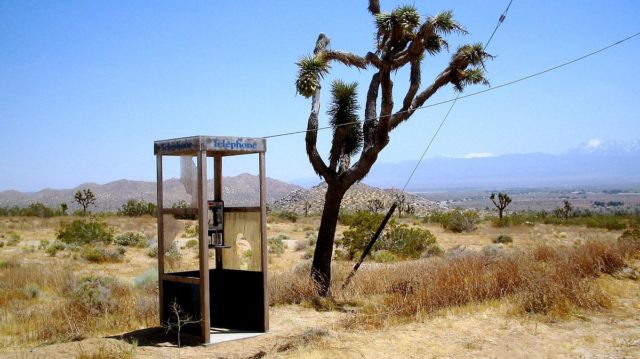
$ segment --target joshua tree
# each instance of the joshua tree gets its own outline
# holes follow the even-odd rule
[[[397,205],[398,218],[401,218],[402,214],[405,210],[406,209],[405,205],[406,199],[404,193],[398,193],[394,194],[395,202]]]
[[[384,208],[385,204],[384,201],[378,198],[376,198],[367,201],[367,206],[369,210],[370,211],[376,213],[383,208]]]
[[[505,209],[512,201],[512,199],[505,193],[500,193],[497,195],[498,199],[497,203],[495,199],[496,197],[495,193],[492,193],[489,198],[493,202],[494,206],[498,209],[499,213],[499,218],[501,221],[503,217],[503,213]]]
[[[427,87],[421,87],[421,71],[423,62],[427,57],[448,49],[448,43],[444,37],[452,33],[467,34],[466,30],[454,19],[451,10],[423,19],[414,6],[401,6],[390,12],[381,12],[379,0],[369,0],[368,11],[374,16],[376,27],[376,49],[363,56],[329,49],[329,39],[323,34],[319,35],[312,55],[301,58],[298,63],[299,71],[296,86],[297,92],[307,98],[311,98],[311,107],[305,141],[308,158],[315,172],[327,182],[324,207],[312,264],[312,276],[318,285],[318,295],[328,296],[331,279],[331,261],[338,214],[344,194],[352,185],[365,177],[377,159],[379,154],[388,145],[390,132],[404,122],[434,94],[440,89],[451,83],[457,92],[472,84],[487,84],[483,69],[484,61],[492,57],[484,51],[482,44],[463,45],[454,52],[448,64]],[[358,119],[357,84],[333,80],[331,91],[333,97],[328,112],[333,130],[333,138],[327,164],[316,147],[320,107],[321,80],[328,74],[332,62],[363,70],[374,70],[367,89],[363,120]],[[410,69],[409,86],[402,99],[401,106],[394,111],[392,74],[405,67]],[[357,160],[352,165],[351,158],[359,154]]]
[[[574,211],[573,210],[573,207],[571,203],[567,200],[564,200],[564,204],[562,208],[563,216],[565,220],[568,219],[570,212]]]
[[[311,209],[312,205],[310,201],[306,200],[305,200],[303,204],[303,207],[304,217],[308,217],[309,210]]]
[[[92,204],[95,205],[95,196],[90,189],[85,189],[83,190],[79,190],[75,193],[74,200],[78,203],[83,207],[83,213],[86,213],[88,206]]]
[[[66,216],[67,215],[68,205],[65,203],[61,203],[60,206],[61,212],[63,216]]]

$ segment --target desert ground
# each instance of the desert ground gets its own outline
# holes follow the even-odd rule
[[[307,358],[462,358],[466,357],[535,358],[561,357],[574,358],[640,358],[640,284],[638,280],[639,256],[626,256],[624,268],[588,279],[588,284],[598,295],[600,305],[572,306],[561,313],[522,311],[518,295],[504,295],[491,299],[442,306],[433,310],[422,310],[406,315],[393,315],[379,295],[357,295],[357,289],[334,292],[334,297],[327,301],[304,298],[289,305],[281,301],[270,306],[270,332],[257,337],[207,346],[194,344],[185,339],[179,348],[173,335],[165,336],[157,317],[157,290],[143,278],[157,268],[157,259],[150,256],[148,247],[127,247],[122,257],[115,261],[91,262],[72,250],[64,249],[52,256],[45,241],[54,242],[62,218],[0,217],[0,280],[0,356],[10,358]],[[484,253],[499,251],[498,255],[521,251],[533,251],[541,247],[566,248],[594,241],[614,243],[624,231],[571,226],[537,224],[499,228],[486,221],[470,233],[454,233],[412,217],[399,220],[409,226],[427,229],[435,235],[446,256],[451,253]],[[317,229],[319,217],[308,217],[297,221],[271,220],[268,225],[268,236],[283,238],[284,252],[269,254],[270,286],[282,285],[294,270],[308,266],[311,246],[307,243]],[[74,293],[71,289],[61,292],[60,287],[86,275],[115,277],[123,286],[118,298],[125,298],[109,310],[73,313],[74,307],[59,293]],[[156,221],[151,217],[134,218],[107,216],[103,220],[117,234],[129,231],[139,232],[149,240],[156,237]],[[181,228],[176,240],[181,256],[176,266],[185,267],[195,264],[195,248],[189,246],[191,221],[179,221]],[[351,285],[360,289],[382,266],[393,272],[395,267],[440,259],[423,258],[397,264],[366,262]],[[352,261],[334,260],[334,282],[340,282],[353,265]],[[510,235],[514,242],[495,246],[491,241],[499,235]],[[336,239],[348,228],[340,224]]]

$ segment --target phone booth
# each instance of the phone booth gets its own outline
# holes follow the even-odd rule
[[[247,138],[204,136],[195,136],[153,142],[157,165],[158,253],[160,323],[169,323],[179,307],[184,318],[188,316],[197,323],[184,326],[181,331],[199,336],[204,344],[256,335],[268,331],[266,216],[266,194],[265,165],[266,140],[261,138]],[[222,166],[225,156],[253,155],[258,157],[259,177],[256,204],[243,206],[224,206]],[[180,245],[177,235],[183,228],[192,224],[197,230],[197,258],[191,255],[192,268],[185,268],[183,261],[177,264],[170,259]],[[168,156],[179,157],[180,179],[163,179],[163,162],[169,162]],[[183,190],[191,201],[180,201],[165,194],[165,186],[172,186],[172,195]],[[213,165],[212,176],[208,176],[208,163]]]

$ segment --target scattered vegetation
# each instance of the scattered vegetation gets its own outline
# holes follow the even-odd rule
[[[0,207],[0,217],[14,216],[37,217],[44,218],[48,218],[58,216],[62,216],[66,215],[67,208],[65,204],[59,208],[51,208],[39,202],[31,204],[24,208],[16,206],[10,207]]]
[[[465,232],[470,232],[476,229],[476,225],[480,221],[480,217],[477,211],[473,210],[464,210],[457,208],[453,210],[444,212],[438,211],[434,211],[425,216],[424,221],[428,223],[439,223],[444,228],[452,232],[458,233]]]
[[[343,324],[348,327],[375,327],[404,318],[414,318],[419,315],[432,313],[443,308],[509,297],[514,300],[515,309],[523,314],[532,313],[557,318],[572,315],[576,310],[607,308],[611,305],[610,300],[592,280],[602,274],[611,274],[625,267],[625,258],[640,255],[640,231],[627,231],[618,241],[590,241],[569,247],[539,247],[529,251],[502,252],[498,255],[475,253],[419,261],[403,262],[389,266],[361,268],[351,285],[343,291],[340,287],[340,279],[344,279],[350,268],[346,266],[337,266],[336,275],[337,280],[332,289],[333,296],[349,302],[369,303],[358,308],[354,316]],[[308,280],[308,271],[299,269],[275,276],[271,279],[270,300],[272,304],[298,303],[313,300],[315,295],[313,283]],[[380,256],[389,256],[389,252],[382,252]]]
[[[374,260],[378,258],[382,261],[390,261],[394,258],[405,259],[418,258],[425,253],[429,255],[437,255],[443,252],[437,245],[435,236],[427,230],[402,224],[398,224],[393,220],[387,224],[387,227],[381,236],[376,242],[372,249],[374,253],[381,251],[386,251],[373,256]],[[383,215],[370,212],[360,211],[349,218],[350,223],[349,229],[344,232],[342,240],[337,243],[345,250],[345,257],[351,260],[360,256],[378,228],[383,219]]]
[[[288,237],[284,235],[279,235],[275,237],[273,237],[268,239],[268,253],[275,254],[280,254],[284,253],[285,245],[283,241],[283,240],[288,239]]]
[[[13,260],[7,261],[1,260],[0,265],[0,281],[2,285],[0,292],[0,315],[4,318],[0,323],[0,331],[6,336],[3,345],[18,345],[73,341],[89,336],[120,332],[158,325],[157,288],[151,290],[146,287],[137,288],[108,276],[89,275],[75,276],[71,267],[60,265],[53,271],[50,267]],[[149,303],[146,307],[138,303]]]
[[[289,211],[279,211],[277,212],[272,212],[269,214],[269,218],[276,221],[283,221],[287,222],[296,223],[299,217],[295,212]]]
[[[100,243],[108,244],[112,242],[113,238],[113,229],[107,226],[105,222],[94,218],[88,220],[82,219],[78,219],[71,222],[61,222],[60,226],[57,232],[57,239],[66,244],[73,244],[80,245],[85,244]]]
[[[126,232],[119,235],[114,238],[113,243],[119,246],[129,246],[133,247],[142,248],[146,247],[147,243],[146,237],[142,233],[136,232]]]
[[[130,199],[118,209],[118,215],[128,216],[133,217],[137,217],[145,215],[155,216],[157,207],[155,203],[147,202],[143,200]]]
[[[503,243],[501,244],[508,243],[512,243],[513,241],[512,237],[508,235],[500,235],[494,239],[493,242],[494,243],[498,244]]]

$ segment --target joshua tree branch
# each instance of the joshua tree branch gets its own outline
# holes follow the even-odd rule
[[[335,172],[330,171],[317,150],[317,144],[318,119],[320,108],[320,88],[318,88],[312,97],[312,101],[311,112],[308,119],[307,131],[305,139],[306,147],[306,151],[310,162],[316,173],[324,178],[328,182],[333,180],[335,176]],[[316,55],[321,52],[327,47],[329,40],[324,34],[320,34],[317,40],[314,52]]]

